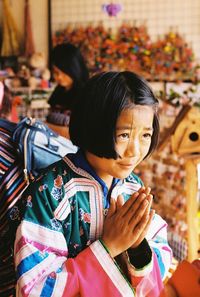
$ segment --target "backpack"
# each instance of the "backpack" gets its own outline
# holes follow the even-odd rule
[[[28,183],[39,175],[42,171],[42,170],[63,157],[68,153],[74,153],[77,151],[77,147],[73,145],[70,140],[59,135],[49,128],[47,125],[40,121],[30,117],[25,117],[23,120],[13,126],[13,122],[10,126],[10,130],[12,133],[12,138],[14,142],[17,146],[18,156],[23,160],[24,168],[24,175],[27,182]],[[0,123],[1,127],[2,125],[1,121]]]

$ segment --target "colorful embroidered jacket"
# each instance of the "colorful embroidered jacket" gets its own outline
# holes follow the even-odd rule
[[[157,297],[162,288],[161,274],[164,279],[170,265],[171,259],[171,251],[166,240],[166,222],[156,214],[146,237],[153,251],[150,263],[141,269],[135,269],[127,259],[127,265],[130,276],[130,281],[124,276],[117,263],[110,255],[100,240],[104,223],[103,193],[100,184],[87,172],[75,166],[67,157],[48,168],[48,172],[31,186],[24,197],[25,211],[24,217],[17,231],[15,245],[15,261],[18,279],[18,296],[41,296],[45,297],[52,296],[58,297],[62,296],[69,297],[81,296],[85,297],[124,296],[122,297],[137,296],[142,297],[146,296]],[[133,192],[137,191],[141,186],[136,176],[132,173],[128,178],[118,183],[113,189],[111,196],[115,198],[121,193],[126,201]]]

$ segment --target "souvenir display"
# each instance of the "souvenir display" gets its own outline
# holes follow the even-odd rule
[[[162,38],[160,37],[154,42],[152,42],[145,24],[138,26],[136,24],[124,23],[114,32],[110,29],[104,28],[102,24],[95,26],[90,24],[85,27],[81,26],[73,26],[69,25],[66,29],[55,32],[53,39],[53,45],[64,42],[70,42],[80,47],[91,73],[95,73],[104,70],[122,70],[124,69],[138,72],[147,79],[161,80],[174,81],[189,79],[194,81],[199,75],[198,66],[194,62],[194,55],[192,50],[184,39],[177,33],[172,30]],[[111,4],[103,8],[109,10]]]
[[[152,58],[154,67],[153,72],[156,76],[159,76],[159,79],[163,79],[168,80],[170,76],[172,80],[178,80],[191,79],[193,75],[194,65],[193,63],[194,59],[194,55],[192,49],[188,45],[184,39],[177,33],[171,31],[164,36],[164,38],[160,38],[152,44]]]

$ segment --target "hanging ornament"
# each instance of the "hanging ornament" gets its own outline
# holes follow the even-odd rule
[[[2,56],[16,56],[20,54],[20,49],[21,51],[20,44],[20,40],[18,30],[15,21],[11,12],[10,4],[9,4],[8,0],[3,0],[3,14],[2,12],[3,20],[3,28],[2,32],[3,34],[2,42],[2,46],[0,54]]]
[[[29,57],[30,56],[35,53],[35,47],[33,38],[32,25],[31,20],[31,16],[29,0],[26,0],[25,3],[24,15],[25,15],[25,49],[25,56]]]
[[[108,4],[103,4],[102,7],[103,11],[107,13],[110,17],[114,16],[118,16],[117,15],[121,10],[122,12],[122,6],[121,4],[117,4],[112,3]]]

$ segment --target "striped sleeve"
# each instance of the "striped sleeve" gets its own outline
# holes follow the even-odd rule
[[[145,267],[141,269],[136,269],[130,266],[128,271],[131,273],[132,287],[120,270],[114,259],[109,254],[103,244],[98,240],[94,242],[88,247],[81,252],[74,258],[68,258],[68,250],[65,238],[62,232],[55,231],[48,228],[26,220],[23,220],[18,229],[15,248],[15,260],[17,271],[19,296],[43,296],[47,297],[54,296],[62,296],[71,297],[81,295],[82,297],[105,296],[105,291],[108,296],[119,297],[119,296],[130,297],[135,295],[133,287],[136,287],[137,296],[141,297],[144,296],[152,297],[159,296],[159,293],[162,289],[162,281],[160,275],[160,263],[157,258],[157,254],[153,252],[152,261]],[[170,252],[166,247],[168,246],[163,242],[162,246],[159,246],[160,253],[165,259],[164,264],[167,270],[168,258],[162,252],[162,250]],[[155,239],[162,235],[158,229],[159,233],[155,234]]]
[[[79,296],[85,297],[104,296],[106,291],[109,296],[118,297],[134,297],[134,291],[130,284],[123,275],[113,259],[110,256],[99,240],[95,241],[88,247],[81,252],[74,258],[67,258],[67,248],[65,240],[62,233],[52,231],[27,221],[23,221],[18,229],[15,250],[15,263],[17,271],[18,283],[18,296],[38,296],[53,297],[64,296],[68,297]]]
[[[59,296],[59,292],[63,292],[67,279],[67,274],[65,266],[65,263],[67,255],[67,249],[66,242],[61,232],[54,231],[29,221],[23,220],[18,228],[16,236],[15,253],[15,264],[17,272],[18,284],[18,288],[20,288],[20,296]]]
[[[11,133],[6,129],[1,127],[0,123],[0,206],[1,204],[0,211],[0,264],[0,296],[9,296],[14,295],[16,280],[13,259],[13,252],[12,250],[13,244],[9,219],[15,219],[12,209],[20,198],[22,193],[26,187],[26,183],[24,179],[23,170],[22,166],[15,156],[17,156],[16,149],[11,137]]]

